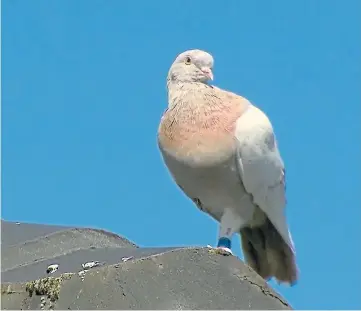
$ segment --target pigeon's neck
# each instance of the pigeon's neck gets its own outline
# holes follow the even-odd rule
[[[177,105],[182,105],[185,98],[188,98],[187,104],[196,104],[197,101],[191,100],[199,96],[201,96],[202,92],[206,92],[209,88],[213,88],[205,83],[199,82],[168,82],[167,86],[168,90],[168,106],[170,109],[175,107]],[[199,101],[198,104],[199,106]]]

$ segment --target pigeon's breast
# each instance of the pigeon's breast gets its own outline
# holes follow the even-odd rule
[[[163,116],[158,133],[158,139],[161,150],[169,155],[183,162],[196,165],[206,166],[225,161],[233,155],[236,147],[236,143],[234,135],[236,123],[242,112],[241,107],[228,105],[213,107],[186,107],[176,107],[167,111]]]

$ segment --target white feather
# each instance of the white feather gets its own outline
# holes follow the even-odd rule
[[[285,211],[286,202],[285,193],[285,187],[284,164],[279,152],[272,125],[267,116],[261,110],[251,104],[249,109],[241,116],[237,122],[235,135],[238,141],[239,171],[246,191],[252,195],[254,203],[258,205],[267,215],[282,237],[294,252],[295,251],[294,244],[286,222]]]

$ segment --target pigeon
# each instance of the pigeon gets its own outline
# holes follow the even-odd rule
[[[217,246],[212,248],[215,253],[223,255],[233,255],[231,248],[231,241],[234,234],[240,234],[243,253],[246,263],[267,281],[274,277],[278,283],[294,285],[298,278],[295,248],[285,215],[286,199],[285,169],[271,122],[264,112],[244,97],[209,84],[213,79],[213,56],[206,51],[196,49],[186,51],[178,55],[169,69],[167,80],[168,106],[161,118],[157,135],[157,141],[162,159],[172,178],[187,197],[193,201],[197,208],[219,222],[219,236]]]

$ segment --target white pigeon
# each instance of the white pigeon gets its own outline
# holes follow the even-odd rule
[[[209,80],[213,80],[213,57],[207,52],[200,50],[188,50],[177,56],[170,69],[167,78],[168,100],[168,108],[162,116],[158,131],[158,144],[164,161],[176,183],[198,208],[208,214],[220,223],[219,238],[216,252],[224,255],[231,254],[231,238],[236,233],[240,233],[245,261],[261,276],[267,280],[274,277],[281,283],[288,283],[292,285],[297,281],[298,275],[293,241],[287,225],[285,213],[286,200],[285,195],[285,173],[284,164],[279,152],[273,128],[269,119],[260,109],[253,105],[246,99],[238,95],[207,84]]]

